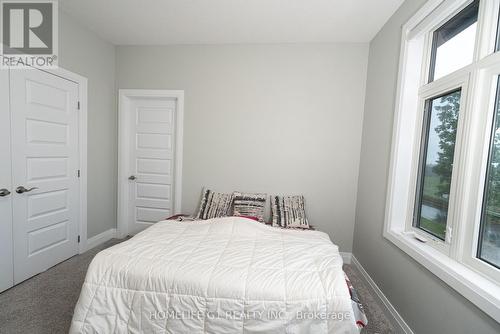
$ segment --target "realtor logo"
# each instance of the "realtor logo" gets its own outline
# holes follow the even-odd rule
[[[46,1],[14,1],[0,0],[2,23],[1,27],[2,49],[1,48],[2,60],[1,67],[17,68],[29,66],[34,67],[52,68],[57,66],[57,2],[48,0]]]

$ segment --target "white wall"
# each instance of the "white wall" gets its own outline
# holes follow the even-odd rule
[[[389,167],[395,96],[402,25],[415,13],[425,0],[407,0],[394,15],[370,44],[370,51],[360,167],[357,209],[353,253],[414,331],[416,333],[482,333],[500,333],[500,325],[481,311],[435,276],[405,254],[382,236],[386,194],[387,179]]]
[[[88,237],[91,237],[116,226],[117,130],[117,111],[115,79],[115,46],[101,39],[78,23],[71,17],[64,12],[60,12],[59,19],[59,66],[88,78],[88,219]]]
[[[183,186],[183,211],[190,214],[197,204],[202,186],[207,185],[223,191],[242,191],[293,194],[304,194],[310,223],[327,232],[343,251],[351,251],[355,208],[368,49],[367,44],[289,45],[117,47],[117,88],[180,89],[185,91],[185,122]]]

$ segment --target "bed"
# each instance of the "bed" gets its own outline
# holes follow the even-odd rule
[[[274,228],[245,218],[227,217],[198,222],[161,221],[126,241],[100,252],[91,263],[73,316],[70,333],[318,333],[359,333],[350,293],[342,269],[342,260],[337,248],[325,233],[317,231],[302,231]]]

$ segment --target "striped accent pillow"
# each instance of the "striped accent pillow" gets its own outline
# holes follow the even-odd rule
[[[214,218],[223,217],[228,216],[230,212],[232,201],[232,194],[216,192],[206,188],[203,188],[202,195],[198,211],[196,218],[203,220]]]
[[[233,214],[234,216],[238,216],[255,217],[260,222],[264,222],[264,213],[267,196],[266,194],[256,194],[235,192],[233,194],[233,205],[234,203]]]
[[[285,228],[298,228],[309,229],[309,226],[305,211],[305,203],[304,198],[301,194],[300,196],[272,196],[271,200],[272,218],[273,226],[277,226]]]

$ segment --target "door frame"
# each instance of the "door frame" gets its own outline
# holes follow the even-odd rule
[[[38,68],[26,69],[10,69],[7,71],[26,70],[39,70],[62,78],[73,82],[78,85],[79,113],[78,125],[79,129],[79,163],[80,171],[79,194],[79,212],[78,231],[80,239],[78,246],[78,254],[84,253],[87,249],[87,174],[88,170],[87,165],[87,152],[88,100],[88,79],[80,75],[60,67],[53,69],[42,69]],[[4,87],[3,83],[1,89],[10,92],[10,82],[8,79],[7,83],[8,87]],[[8,70],[0,70],[3,72]]]
[[[118,172],[117,227],[117,237],[122,238],[128,234],[128,217],[129,187],[128,177],[131,173],[129,164],[130,160],[130,150],[129,139],[131,119],[129,113],[130,101],[135,98],[168,98],[176,100],[175,147],[174,160],[175,158],[174,173],[174,193],[173,214],[180,213],[181,209],[182,195],[182,174],[183,152],[184,94],[183,90],[131,89],[119,89],[118,128]]]

